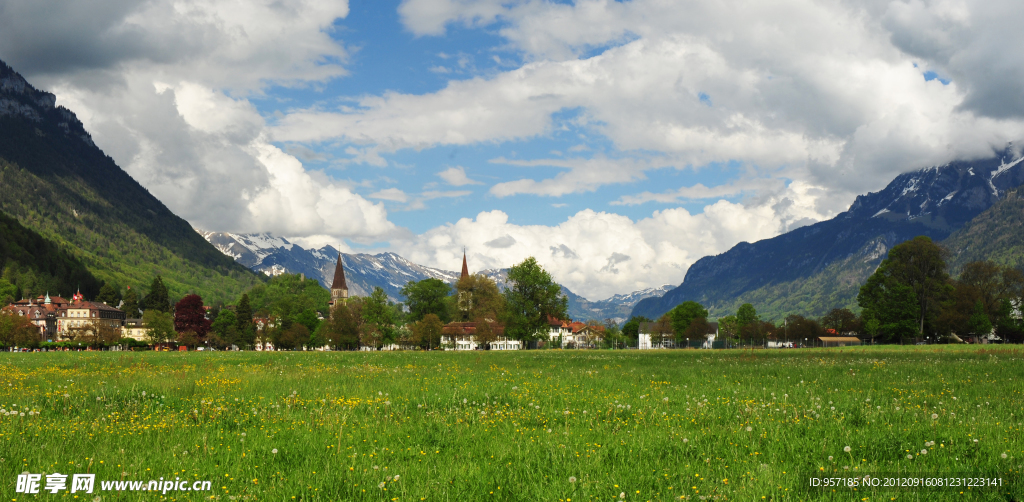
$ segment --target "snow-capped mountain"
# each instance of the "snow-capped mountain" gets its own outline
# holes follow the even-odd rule
[[[268,234],[237,234],[196,230],[207,240],[223,253],[253,270],[273,276],[283,273],[303,273],[308,277],[317,279],[325,288],[330,288],[339,252],[331,246],[308,250],[285,239]],[[453,284],[458,280],[459,272],[436,269],[415,264],[394,253],[367,254],[363,253],[354,254],[342,253],[347,285],[352,296],[366,296],[379,285],[393,301],[404,301],[400,291],[407,282],[435,278]],[[569,316],[578,320],[600,320],[611,319],[621,323],[634,305],[643,298],[664,294],[671,286],[663,286],[614,296],[600,301],[590,301],[563,287],[569,301]],[[477,272],[494,280],[500,290],[505,290],[509,269],[490,269]]]
[[[752,243],[742,242],[720,255],[703,257],[689,268],[682,284],[659,298],[643,299],[634,307],[632,314],[656,318],[683,301],[694,300],[706,306],[714,317],[731,313],[743,302],[753,303],[758,310],[778,319],[791,313],[820,316],[832,308],[854,306],[860,285],[895,245],[923,234],[939,242],[1000,200],[1006,192],[1024,184],[1024,157],[1011,146],[990,158],[952,162],[945,165],[911,171],[898,176],[881,191],[858,196],[848,210],[831,219],[796,229],[776,237]]]

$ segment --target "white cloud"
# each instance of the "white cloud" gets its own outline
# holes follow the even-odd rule
[[[398,188],[388,188],[374,193],[367,196],[370,198],[400,202],[405,203],[408,199],[407,194]]]
[[[600,155],[587,159],[547,159],[526,161],[501,158],[492,159],[490,163],[529,167],[547,166],[568,169],[552,178],[538,181],[528,178],[495,184],[489,192],[498,197],[506,197],[524,193],[551,196],[559,196],[572,193],[591,192],[603,185],[631,182],[645,178],[643,171],[657,164],[651,161],[632,159],[613,159]]]
[[[682,201],[711,199],[732,196],[747,192],[765,191],[773,188],[777,190],[781,188],[782,182],[776,179],[743,179],[731,183],[709,187],[699,183],[695,185],[666,191],[658,193],[654,193],[647,191],[634,195],[625,195],[609,204],[614,205],[637,205],[649,202],[668,203],[677,203]]]
[[[447,184],[454,186],[461,186],[482,184],[481,182],[470,179],[466,174],[464,168],[460,166],[450,167],[447,169],[438,173],[437,176],[441,177]]]
[[[1012,2],[898,1],[866,4],[796,0],[769,3],[746,0],[693,2],[684,9],[671,2],[582,0],[570,4],[538,1],[457,0],[405,0],[400,8],[406,27],[418,35],[441,34],[449,22],[478,27],[498,23],[499,32],[531,62],[493,77],[454,81],[441,91],[424,95],[387,94],[363,99],[357,108],[342,113],[309,109],[287,116],[276,125],[275,138],[312,142],[338,138],[396,149],[528,139],[551,132],[555,112],[579,109],[579,123],[609,138],[620,151],[662,152],[678,167],[699,166],[718,161],[742,161],[756,167],[758,173],[807,180],[834,191],[836,199],[849,203],[855,193],[877,189],[899,172],[949,160],[981,156],[1024,134],[1023,111],[981,114],[985,109],[973,96],[1014,100],[1024,92],[1013,92],[1024,73],[1021,53],[995,43],[996,31],[977,25],[977,18],[1011,24],[1020,6]],[[588,180],[589,168],[580,168],[553,180],[521,179],[496,186],[492,194],[505,196],[521,193],[561,194],[592,190],[602,182]],[[954,77],[952,85],[925,81],[916,63],[925,55],[934,61],[929,64]],[[1008,78],[960,80],[956,68],[987,67],[986,75]],[[607,182],[629,182],[638,178],[635,171]],[[596,56],[581,60],[580,54],[610,45]],[[1017,40],[1019,30],[1009,29],[1009,40]],[[563,181],[574,188],[557,188]]]
[[[328,235],[359,240],[376,240],[397,233],[382,204],[373,204],[352,191],[347,183],[304,168],[297,159],[269,143],[264,120],[245,96],[262,93],[268,85],[305,86],[344,75],[347,50],[329,35],[334,20],[348,15],[348,2],[310,0],[293,2],[189,1],[116,2],[80,9],[44,0],[0,6],[0,43],[5,59],[36,85],[55,92],[59,102],[77,113],[101,149],[177,214],[203,229],[242,232],[267,232],[299,238]],[[387,165],[372,146],[349,152],[359,163]]]
[[[510,223],[508,214],[498,210],[479,213],[475,219],[465,218],[453,223],[440,226],[407,240],[394,240],[392,248],[414,262],[454,271],[460,262],[463,245],[467,248],[471,270],[508,267],[532,255],[553,275],[554,279],[575,292],[591,299],[602,299],[614,294],[681,282],[689,266],[704,255],[719,253],[741,241],[753,241],[774,236],[801,224],[828,216],[817,212],[817,200],[823,193],[813,186],[794,184],[769,197],[747,205],[721,201],[707,205],[702,213],[692,214],[681,208],[654,211],[650,217],[635,221],[625,216],[586,209],[577,213],[558,225],[519,225]]]

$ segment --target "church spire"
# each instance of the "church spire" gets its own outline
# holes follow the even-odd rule
[[[331,305],[336,304],[339,300],[343,302],[348,299],[348,290],[345,277],[341,253],[339,253],[333,282],[331,286]]]
[[[464,249],[464,254],[463,258],[461,274],[460,280],[469,277],[469,273],[468,268],[465,251]]]

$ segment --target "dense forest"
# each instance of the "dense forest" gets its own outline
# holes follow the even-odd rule
[[[92,297],[99,293],[101,282],[75,257],[69,252],[35,232],[23,226],[16,220],[0,212],[0,302],[5,303],[27,297],[49,293],[69,296],[80,288],[83,294]]]

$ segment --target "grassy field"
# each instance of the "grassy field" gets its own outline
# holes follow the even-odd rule
[[[497,353],[1,353],[0,360],[0,479],[7,500],[365,500],[717,500],[1024,500],[1019,474],[1024,460],[1024,384],[1024,350],[933,347],[728,351],[528,351]],[[932,476],[961,475],[1001,477],[1004,487],[885,490],[808,489],[809,476],[859,476],[868,473]],[[16,494],[16,478],[21,473],[96,474],[95,493]],[[211,481],[211,491],[123,492],[100,490],[101,481],[162,479]]]

